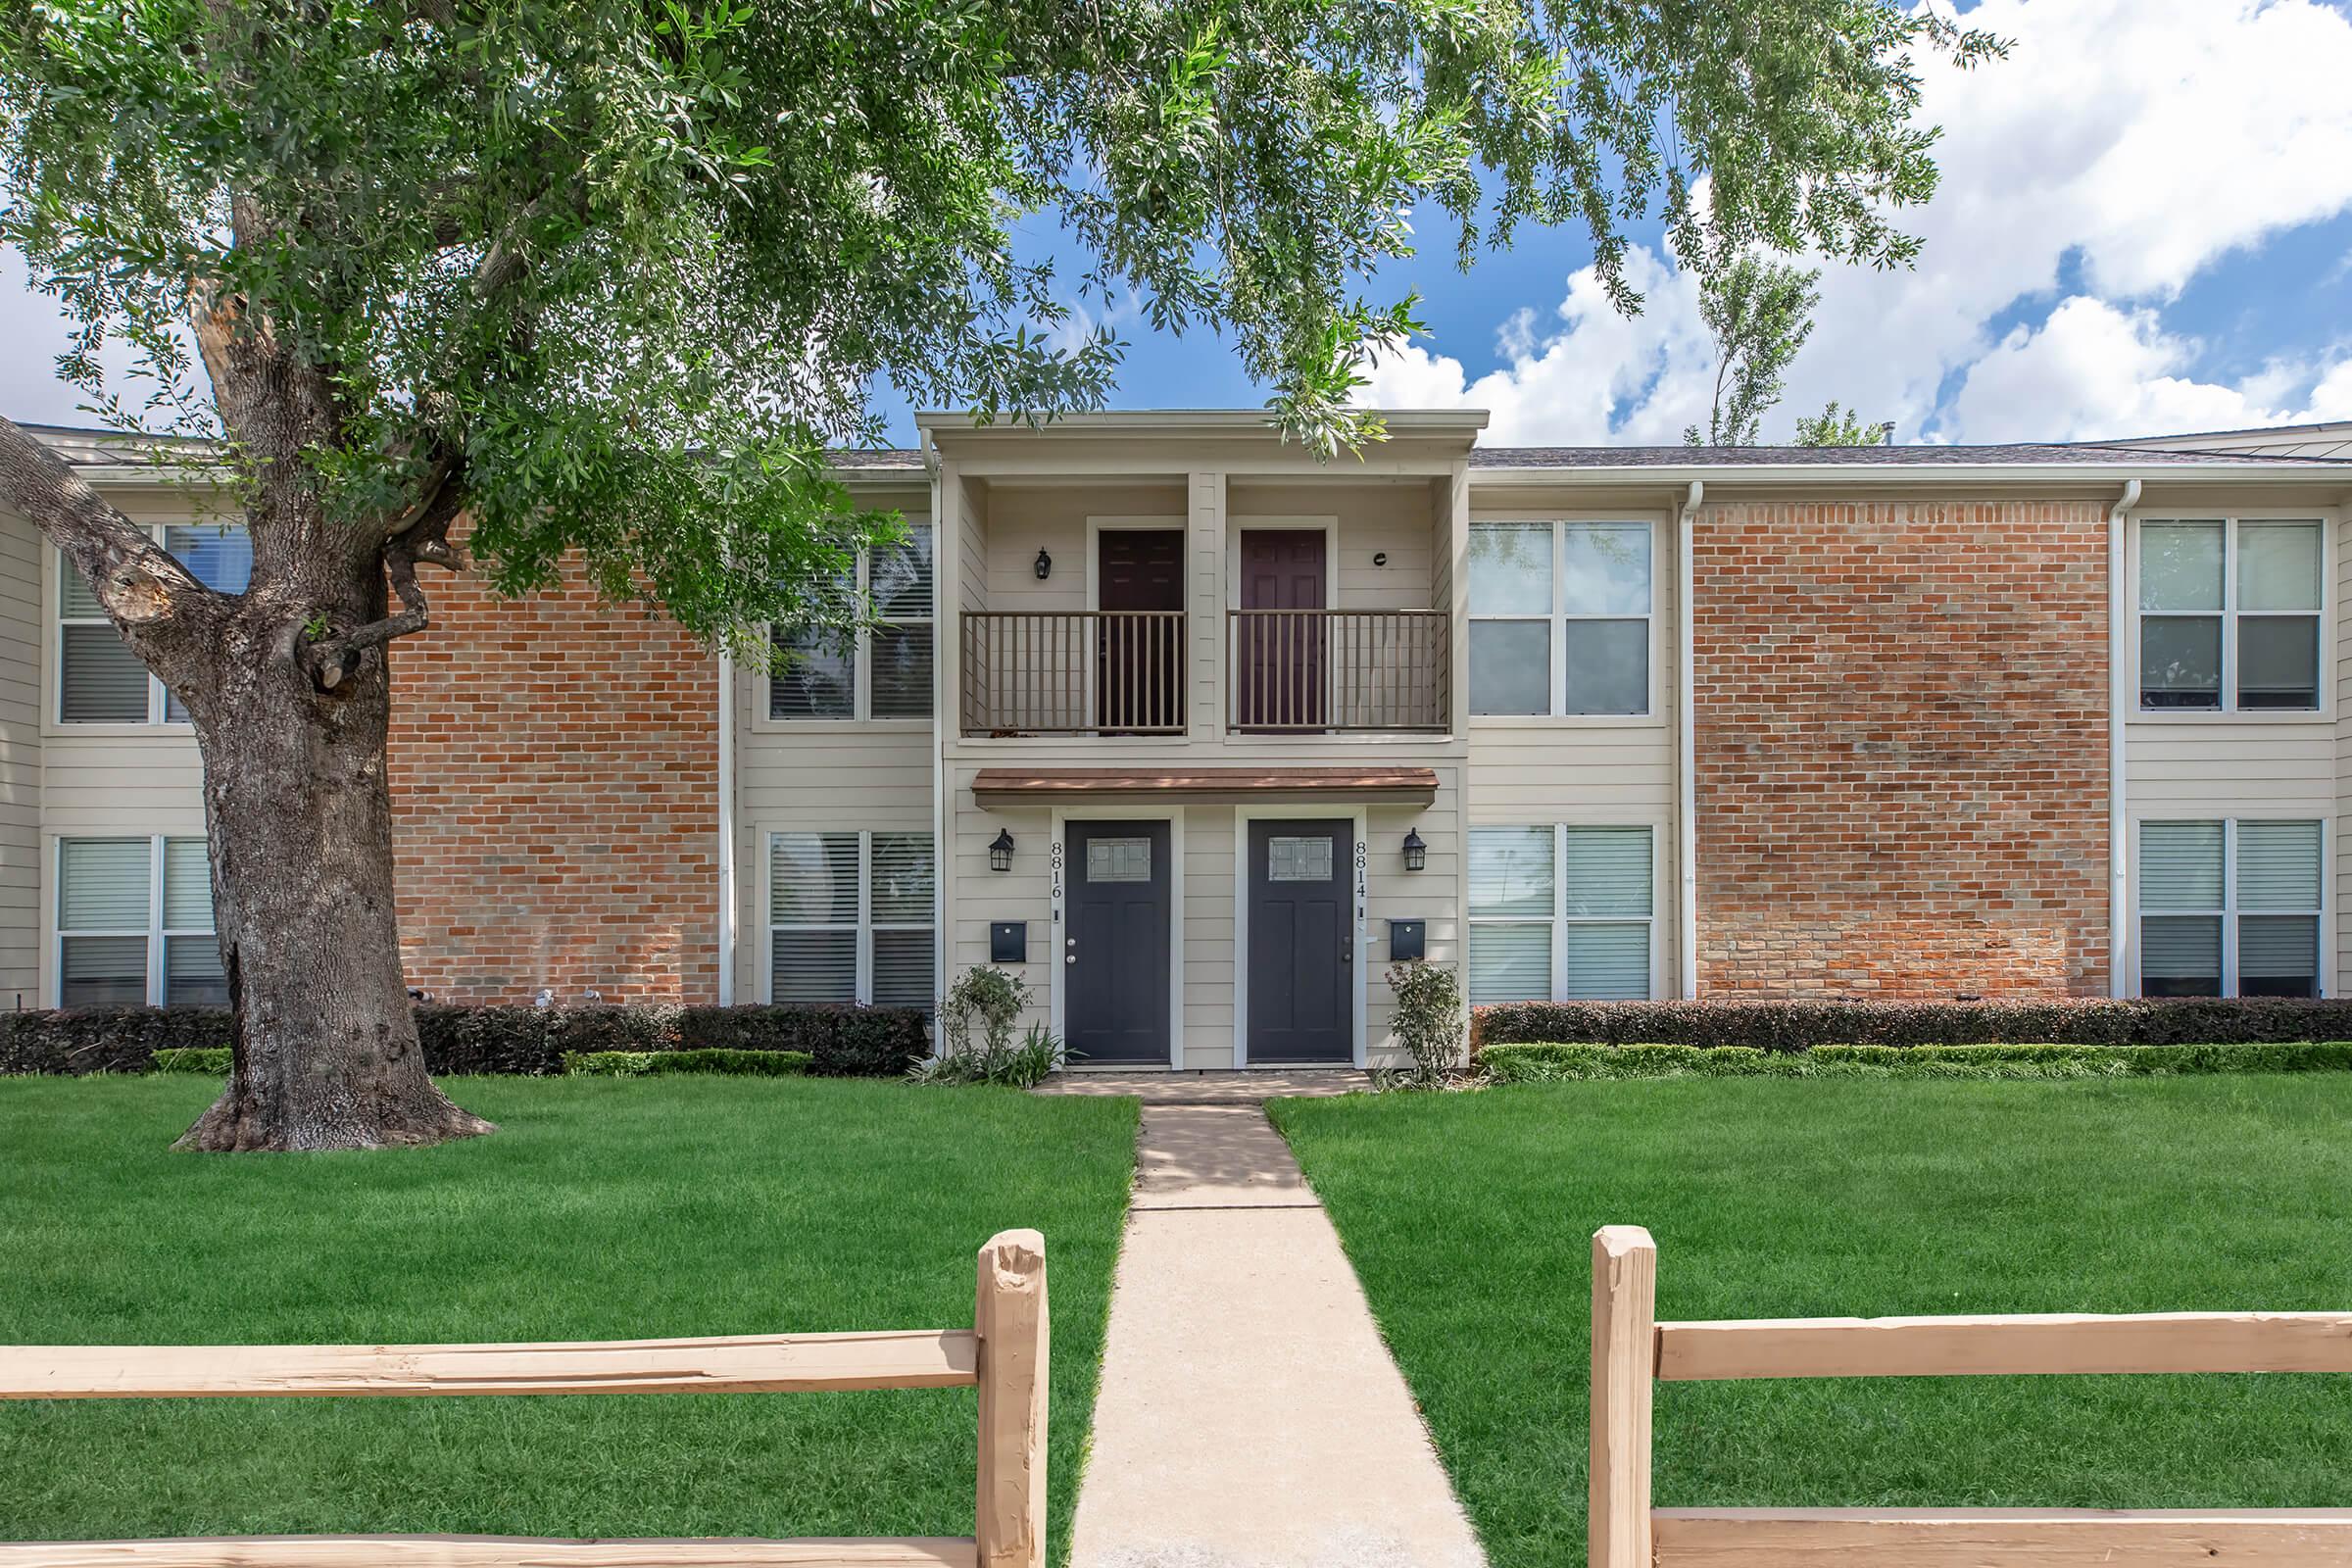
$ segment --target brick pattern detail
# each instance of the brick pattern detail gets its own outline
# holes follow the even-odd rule
[[[1694,702],[1701,993],[1716,997],[1827,996],[1926,999],[2104,995],[2107,971],[2106,513],[2097,502],[1966,503],[1725,505],[1702,509],[1695,533]]]
[[[716,999],[716,662],[672,623],[641,609],[609,608],[576,583],[520,601],[499,602],[478,579],[427,576],[434,626],[394,645],[390,764],[403,957],[410,983],[445,1002],[528,1004],[543,987],[568,1004],[595,989],[608,1002],[708,1002]]]

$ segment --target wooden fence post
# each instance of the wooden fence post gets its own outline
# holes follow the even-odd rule
[[[976,1536],[979,1568],[1045,1568],[1046,1549],[1049,1322],[1044,1239],[1033,1229],[1003,1231],[979,1250],[975,1327],[978,1338],[979,1421]]]
[[[1590,1568],[1652,1568],[1651,1529],[1652,1398],[1656,1357],[1655,1299],[1656,1248],[1647,1230],[1633,1226],[1607,1226],[1592,1237],[1592,1334],[1588,1536]]]

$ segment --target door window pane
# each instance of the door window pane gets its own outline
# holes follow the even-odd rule
[[[2248,915],[2240,918],[2238,933],[2238,992],[2240,996],[2317,997],[2319,982],[2319,920],[2317,916]]]
[[[1553,525],[1547,522],[1473,524],[1468,541],[1468,604],[1470,615],[1547,615],[1552,612]]]
[[[149,675],[146,667],[109,623],[70,624],[61,627],[60,718],[66,722],[146,722],[149,714]]]
[[[1469,627],[1470,706],[1473,714],[1543,714],[1549,713],[1550,623],[1545,621],[1473,621]]]
[[[2142,994],[2151,997],[2219,997],[2222,993],[2221,949],[2222,917],[2216,916],[2150,916],[2142,919]]]
[[[1645,920],[1623,922],[1570,922],[1562,927],[1565,965],[1564,996],[1568,1000],[1646,1000],[1650,994],[1649,923]]]
[[[1639,714],[1647,711],[1649,621],[1573,620],[1562,622],[1566,665],[1563,712],[1570,714]]]
[[[1553,913],[1553,829],[1547,826],[1473,828],[1469,836],[1469,902],[1472,915],[1530,915],[1549,918]]]
[[[2221,709],[2222,619],[2218,616],[2150,616],[2141,621],[2141,707],[2149,709]]]
[[[1647,615],[1651,603],[1651,544],[1649,527],[1636,523],[1569,523],[1562,526],[1563,612],[1569,614]]]
[[[1276,836],[1269,839],[1269,880],[1275,882],[1300,882],[1321,883],[1333,880],[1334,843],[1330,836],[1300,837]]]
[[[2240,617],[2237,626],[2237,705],[2246,710],[2315,710],[2318,706],[2319,649],[2319,619],[2315,616],[2263,616]]]
[[[1469,927],[1468,1000],[1473,1006],[1507,1002],[1549,1000],[1551,992],[1551,926],[1547,921],[1519,923],[1476,922]]]
[[[2141,823],[2139,904],[2142,909],[2218,910],[2223,907],[2224,878],[2223,865],[2225,827],[2221,821],[2152,822]]]
[[[2322,579],[2321,530],[2317,522],[2239,522],[2237,533],[2237,609],[2256,611],[2319,611]]]
[[[2217,611],[2223,608],[2223,558],[2226,527],[2221,521],[2147,523],[2141,527],[2139,605],[2145,611]]]
[[[1095,838],[1088,841],[1086,855],[1086,880],[1092,884],[1150,882],[1152,875],[1152,840],[1148,837]]]

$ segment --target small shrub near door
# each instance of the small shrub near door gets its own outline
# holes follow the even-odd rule
[[[1033,1024],[1022,1042],[1015,1046],[1010,1033],[1033,995],[1023,980],[984,964],[967,970],[952,985],[942,1004],[940,1019],[941,1050],[937,1055],[912,1067],[907,1076],[915,1082],[935,1084],[993,1084],[1023,1088],[1033,1087],[1065,1063],[1067,1054],[1060,1040],[1050,1031]]]
[[[1391,1028],[1413,1064],[1400,1075],[1390,1075],[1387,1082],[1397,1087],[1441,1088],[1463,1067],[1465,1020],[1459,977],[1454,969],[1417,960],[1390,964],[1386,977],[1395,998]]]

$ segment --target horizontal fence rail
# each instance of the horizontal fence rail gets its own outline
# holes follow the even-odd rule
[[[577,1343],[380,1347],[0,1347],[0,1399],[821,1392],[978,1387],[978,1482],[973,1538],[823,1540],[578,1540],[456,1536],[305,1536],[0,1543],[0,1568],[695,1568],[699,1565],[768,1565],[772,1568],[1043,1568],[1050,1335],[1043,1238],[1019,1229],[995,1236],[979,1252],[974,1329]]]
[[[2352,1568],[2352,1510],[1652,1509],[1652,1395],[1656,1382],[1804,1377],[2352,1372],[2352,1313],[2240,1313],[2076,1314],[1658,1322],[1655,1317],[1656,1247],[1640,1227],[1611,1226],[1593,1236],[1588,1557],[1592,1568],[1972,1568],[2012,1564],[2033,1568],[2212,1568],[2213,1563],[2257,1561],[2279,1568]]]
[[[1443,611],[1235,610],[1227,612],[1227,722],[1236,730],[1268,732],[1357,731],[1446,732],[1451,682],[1449,614]]]
[[[964,735],[1024,735],[1091,733],[1180,734],[1185,731],[1186,624],[1183,611],[964,612],[960,617],[960,726]]]
[[[972,1386],[978,1382],[978,1339],[968,1330],[614,1342],[371,1347],[0,1347],[0,1398],[80,1399],[84,1398],[827,1392]]]

